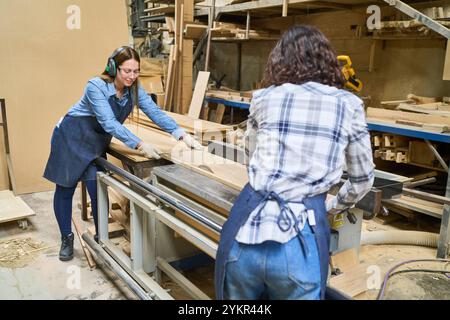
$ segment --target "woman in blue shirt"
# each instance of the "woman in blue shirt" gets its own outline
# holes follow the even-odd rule
[[[114,51],[108,59],[107,67],[101,76],[89,80],[82,97],[57,124],[54,130],[51,141],[51,151],[44,174],[45,178],[55,183],[56,187],[54,198],[54,211],[62,235],[62,243],[59,255],[60,260],[67,261],[73,259],[73,244],[74,236],[71,230],[72,200],[78,181],[85,181],[91,200],[92,212],[97,233],[97,199],[96,176],[97,168],[93,162],[98,157],[104,156],[113,136],[120,140],[130,148],[139,150],[144,157],[160,159],[160,151],[156,148],[140,139],[122,125],[125,120],[131,112],[135,104],[154,122],[164,130],[170,133],[177,140],[182,140],[189,148],[202,149],[201,145],[191,136],[185,133],[174,120],[162,111],[152,100],[138,82],[140,58],[137,52],[130,47],[121,47]]]

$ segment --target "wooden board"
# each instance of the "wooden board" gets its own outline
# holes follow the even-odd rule
[[[185,31],[184,29],[185,36],[184,34],[185,39],[200,39],[206,31],[208,28],[208,26],[204,25],[188,23],[185,24]]]
[[[221,124],[222,122],[225,111],[225,105],[223,104],[218,104],[217,107],[215,117],[215,122]]]
[[[206,90],[207,88],[210,75],[210,72],[200,71],[198,75],[192,100],[190,105],[189,110],[188,116],[195,119],[199,119],[204,99]]]
[[[188,132],[192,134],[196,131],[204,133],[207,132],[226,132],[232,130],[232,126],[222,125],[217,123],[204,120],[191,118],[191,117],[170,112],[165,113],[175,120],[180,127],[184,129]],[[140,115],[139,121],[140,123],[152,126],[156,128],[160,128],[144,115]],[[137,114],[135,111],[134,115],[136,119]]]
[[[370,108],[370,106],[367,110],[367,117],[370,118],[385,119],[393,121],[401,120],[405,120],[415,122],[444,125],[446,126],[450,126],[450,117],[424,114],[420,114],[408,112],[399,111],[377,108]]]
[[[427,214],[433,216],[437,217],[441,217],[443,212],[443,205],[439,204],[429,201],[402,195],[400,198],[396,199],[389,200],[388,203],[419,212]]]
[[[330,257],[333,268],[339,268],[341,272],[346,272],[359,264],[358,256],[357,252],[355,248],[351,248],[338,253]]]
[[[248,181],[247,170],[245,166],[240,164],[209,153],[205,147],[203,150],[194,150],[188,149],[184,143],[180,141],[177,142],[170,134],[161,131],[143,127],[141,126],[137,127],[133,125],[126,124],[125,126],[132,132],[144,141],[151,144],[163,152],[162,157],[175,163],[223,183],[239,191],[243,188]],[[207,166],[212,172],[209,171],[201,166]],[[118,140],[113,139],[113,142],[120,143]]]
[[[129,39],[126,4],[123,0],[99,0],[95,1],[85,0],[41,0],[39,1],[0,1],[0,11],[2,15],[0,22],[0,42],[3,50],[0,50],[0,70],[4,76],[0,78],[1,95],[6,99],[8,127],[11,156],[17,188],[17,194],[22,194],[52,190],[54,185],[42,177],[49,154],[51,136],[56,123],[81,97],[88,80],[104,71],[107,59],[116,48],[128,43]],[[66,13],[74,4],[80,9],[80,29],[69,29],[67,23],[71,26],[71,16],[75,17],[76,13]],[[102,32],[115,36],[102,36]]]
[[[350,268],[344,273],[330,278],[329,285],[334,288],[338,289],[351,297],[353,297],[366,291],[367,289],[367,279],[371,275],[367,273],[368,263],[364,263]]]
[[[443,74],[443,80],[450,80],[450,40],[447,40],[447,44],[445,58]]]
[[[20,197],[16,197],[11,191],[7,190],[5,191],[0,191],[0,223],[18,220],[35,215],[35,213]]]
[[[410,111],[414,112],[419,113],[434,115],[450,117],[450,111],[444,110],[450,107],[446,104],[442,103],[434,103],[432,107],[430,104],[421,105],[417,105],[401,104],[397,107],[400,110]]]

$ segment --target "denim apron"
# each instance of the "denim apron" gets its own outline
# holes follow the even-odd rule
[[[240,228],[247,220],[250,214],[261,204],[269,200],[276,200],[284,211],[287,205],[277,194],[264,194],[253,189],[248,183],[241,192],[234,204],[227,220],[222,229],[219,245],[216,256],[215,269],[215,285],[216,299],[223,300],[223,296],[225,276],[225,268],[227,259],[233,243]],[[321,300],[325,297],[327,278],[328,277],[329,255],[330,229],[326,214],[327,214],[325,206],[326,193],[303,199],[303,203],[307,210],[313,210],[315,215],[316,225],[311,227],[314,233],[318,250],[320,263],[321,283]],[[301,233],[297,236],[302,240]]]
[[[72,116],[66,115],[60,124],[54,129],[51,141],[51,152],[44,173],[44,177],[58,185],[65,187],[74,187],[80,181],[95,180],[97,169],[93,162],[96,159],[100,157],[106,157],[106,151],[113,137],[103,129],[95,117],[91,116]],[[122,124],[131,112],[133,107],[133,98],[130,90],[127,105],[122,106],[116,101],[115,96],[109,97],[108,102],[118,122]]]

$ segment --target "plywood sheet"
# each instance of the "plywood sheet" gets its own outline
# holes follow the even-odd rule
[[[31,216],[35,215],[35,213],[20,197],[15,197],[11,191],[8,190],[0,192],[0,223],[12,221],[17,220]]]
[[[51,134],[56,123],[81,97],[88,80],[103,71],[107,58],[115,48],[128,44],[127,10],[124,0],[37,0],[33,1],[21,0],[2,0],[0,6],[1,17],[0,22],[0,68],[2,75],[0,82],[1,93],[6,100],[11,154],[17,186],[17,193],[21,194],[49,190],[54,186],[42,176],[49,154]],[[68,29],[67,22],[74,13],[66,13],[76,5],[80,13],[80,29]]]
[[[248,177],[246,167],[240,164],[209,153],[205,147],[203,150],[194,150],[188,149],[184,143],[175,140],[170,134],[157,130],[140,126],[126,124],[125,126],[132,132],[144,141],[151,144],[157,148],[163,153],[161,156],[166,159],[194,171],[223,183],[239,191],[243,188],[248,181]],[[113,143],[121,143],[117,140],[113,139]],[[130,149],[130,153],[135,151]]]

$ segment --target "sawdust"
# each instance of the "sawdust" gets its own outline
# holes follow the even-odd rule
[[[37,241],[30,238],[15,238],[17,239],[1,240],[0,243],[0,267],[9,268],[22,268],[28,265],[32,261],[44,250],[54,247],[58,245],[47,246],[41,241]]]

